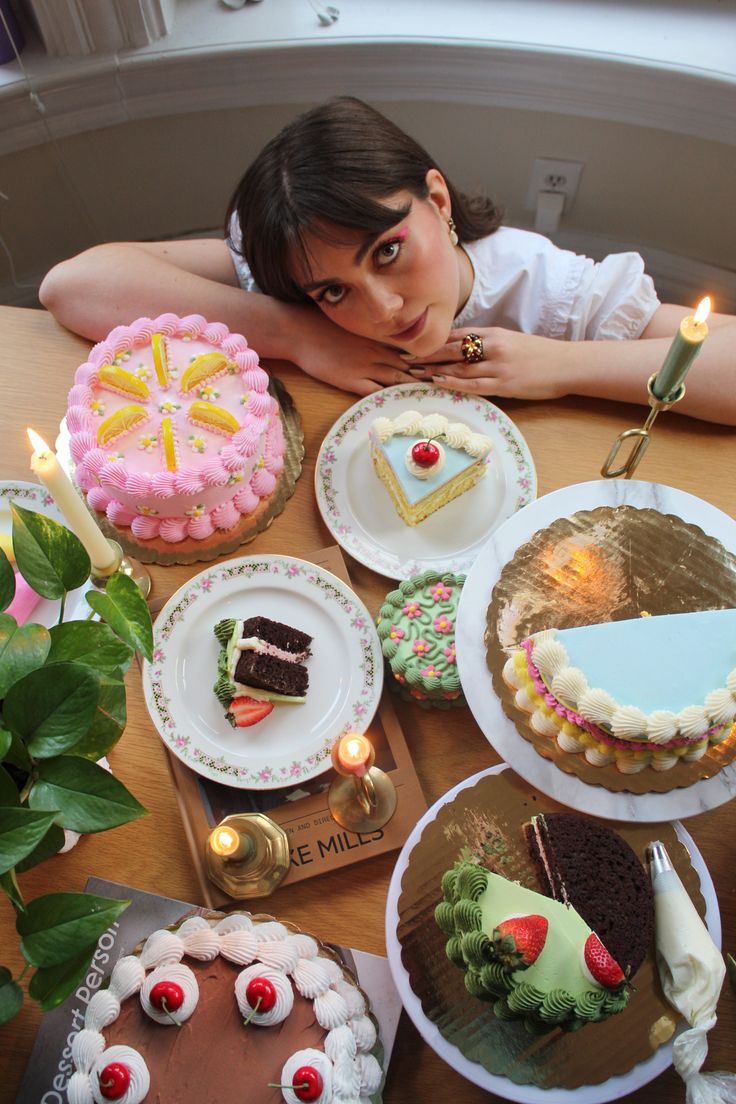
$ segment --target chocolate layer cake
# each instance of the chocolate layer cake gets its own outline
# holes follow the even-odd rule
[[[543,891],[558,901],[572,905],[597,935],[625,973],[632,977],[644,959],[653,939],[654,913],[650,879],[631,847],[614,831],[585,817],[570,813],[548,813],[535,816],[525,828],[527,842]]]
[[[309,675],[303,661],[310,655],[311,636],[295,628],[262,616],[256,616],[242,620],[230,619],[220,621],[213,630],[221,646],[214,692],[225,708],[229,723],[239,726],[255,723],[270,712],[274,705],[254,710],[252,700],[260,702],[304,702],[308,688]],[[238,700],[238,717],[233,715],[232,706]],[[247,718],[244,714],[244,702],[247,708]]]
[[[283,695],[302,698],[306,696],[309,679],[308,670],[302,663],[289,662],[271,655],[258,653],[253,651],[243,651],[235,668],[234,678],[236,683],[247,687],[264,690]]]

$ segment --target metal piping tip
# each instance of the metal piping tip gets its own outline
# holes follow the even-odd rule
[[[672,871],[674,868],[664,844],[660,841],[652,841],[647,848],[647,856],[650,866],[650,874],[652,878],[667,871]]]

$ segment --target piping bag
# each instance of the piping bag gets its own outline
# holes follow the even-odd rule
[[[707,1032],[716,1024],[716,1006],[725,976],[724,961],[680,880],[662,843],[656,840],[649,845],[648,854],[654,899],[656,959],[661,984],[667,1001],[682,1014],[690,1027],[676,1038],[673,1044],[673,1063],[686,1086],[686,1104],[736,1104],[736,1076],[727,1072],[700,1073],[707,1054]]]

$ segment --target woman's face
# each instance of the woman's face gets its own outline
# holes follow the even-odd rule
[[[467,298],[472,287],[472,268],[465,252],[451,244],[447,222],[451,212],[446,186],[439,172],[431,169],[427,179],[430,190],[427,199],[418,199],[407,192],[398,193],[387,202],[400,209],[411,203],[408,213],[390,229],[377,237],[356,231],[341,231],[346,244],[329,244],[312,235],[306,239],[311,271],[296,273],[297,282],[335,324],[348,331],[412,353],[418,357],[429,355],[446,342],[454,317]]]

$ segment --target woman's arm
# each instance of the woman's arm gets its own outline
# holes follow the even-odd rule
[[[358,338],[334,326],[315,306],[285,304],[262,294],[245,292],[239,287],[229,251],[223,241],[215,239],[144,243],[113,243],[96,246],[54,267],[43,280],[39,293],[40,302],[67,328],[92,340],[101,340],[116,325],[129,323],[137,318],[172,311],[181,315],[197,312],[210,320],[224,322],[233,332],[242,332],[261,357],[291,360],[312,376],[349,391],[367,394],[384,386],[412,379],[398,353],[368,339]]]
[[[682,318],[693,311],[684,307],[668,304],[660,306],[638,340],[566,342],[494,328],[477,330],[484,342],[485,360],[472,365],[463,363],[459,344],[467,331],[453,331],[447,344],[427,360],[427,367],[412,368],[413,377],[432,379],[448,389],[493,396],[529,399],[551,399],[573,394],[639,403],[647,403],[647,381],[661,366]],[[736,426],[736,317],[714,314],[708,320],[709,334],[686,378],[686,397],[671,409],[709,421]]]

